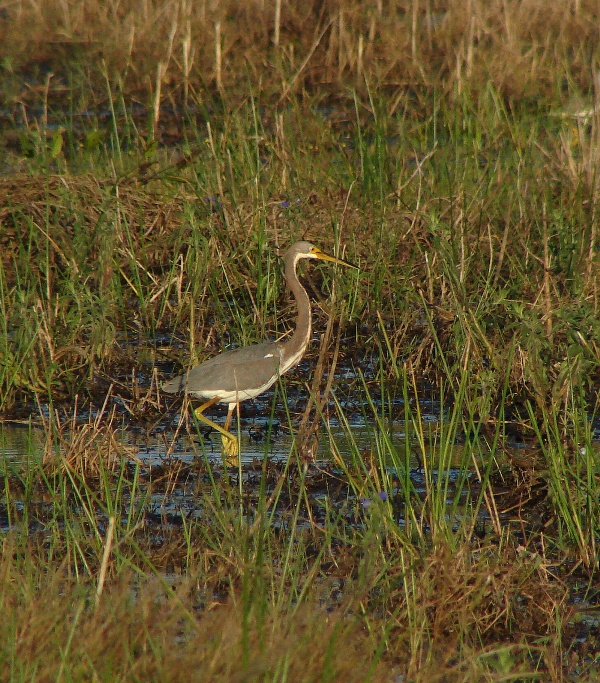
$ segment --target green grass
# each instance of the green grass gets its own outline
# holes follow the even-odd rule
[[[419,366],[445,373],[444,353],[459,367],[465,348],[474,356],[478,374],[489,374],[505,365],[505,349],[515,342],[513,386],[521,397],[547,392],[561,374],[561,364],[577,356],[582,380],[592,384],[597,374],[596,271],[589,199],[546,172],[547,130],[529,120],[509,122],[496,110],[467,110],[435,110],[435,121],[402,123],[411,132],[392,142],[388,130],[396,121],[375,120],[367,135],[362,122],[355,127],[350,153],[325,148],[316,158],[289,142],[279,154],[264,152],[260,171],[249,160],[256,127],[242,128],[246,112],[225,117],[177,178],[160,174],[148,185],[133,182],[144,155],[136,153],[115,179],[71,175],[67,187],[54,176],[43,186],[10,187],[5,224],[18,240],[19,249],[3,262],[2,305],[10,321],[23,306],[30,314],[16,332],[6,327],[5,399],[10,405],[14,387],[63,387],[72,392],[91,360],[109,361],[114,350],[114,329],[151,338],[157,331],[177,329],[210,338],[210,331],[235,343],[248,343],[267,336],[275,326],[274,311],[284,295],[273,249],[305,235],[331,249],[336,242],[365,267],[354,284],[348,325],[374,327],[377,317],[393,322],[390,341],[406,361],[416,354],[414,341],[424,314],[441,334],[432,353],[416,355]],[[285,153],[288,165],[308,172],[289,189],[278,186],[284,166],[278,159]],[[314,125],[321,119],[291,112],[289,123],[300,140],[308,117]],[[487,150],[472,146],[485,115]],[[37,192],[40,209],[36,216],[27,213],[27,204]],[[517,140],[527,126],[526,162]],[[351,277],[344,277],[339,299],[349,296]],[[44,335],[50,336],[50,353],[35,346]],[[415,137],[427,154],[415,153]],[[276,130],[260,136],[276,138]],[[156,161],[169,168],[160,154]],[[189,348],[197,348],[195,335]]]
[[[416,680],[426,680],[444,670],[454,681],[501,674],[533,675],[553,661],[563,646],[562,633],[556,630],[567,617],[566,589],[548,575],[542,559],[533,549],[516,556],[507,528],[500,539],[474,542],[467,524],[454,531],[435,510],[449,493],[431,480],[423,502],[414,495],[405,499],[418,533],[398,525],[397,504],[405,495],[400,482],[385,479],[398,466],[382,452],[372,462],[367,476],[361,454],[352,455],[344,473],[328,477],[330,494],[311,500],[312,474],[297,467],[293,452],[288,463],[275,469],[265,461],[259,487],[240,495],[226,480],[205,477],[213,470],[208,464],[186,474],[194,483],[196,516],[144,525],[150,490],[155,500],[168,493],[178,468],[155,474],[121,462],[111,473],[100,458],[96,475],[83,477],[75,469],[51,469],[38,460],[29,464],[30,483],[19,490],[15,474],[5,473],[5,509],[20,510],[2,548],[3,676],[16,680],[70,677],[75,680],[94,674],[102,680],[120,676],[132,681],[145,676],[181,680],[192,670],[206,670],[205,678],[241,676],[249,680],[280,680],[284,669],[293,680],[308,680],[315,676],[329,680],[369,680],[393,671],[406,672]],[[551,635],[542,643],[522,632],[534,623]],[[108,552],[108,578],[98,598],[100,565]],[[349,495],[344,503],[335,493],[343,476],[349,481]],[[59,443],[69,444],[78,436],[76,427],[68,433],[58,430]],[[115,520],[114,536],[107,551],[104,540],[110,516]],[[440,443],[446,442],[453,423],[441,427]],[[518,646],[508,643],[515,632],[524,638]],[[380,490],[390,491],[386,501],[377,495]],[[364,508],[361,497],[371,497],[371,504]],[[15,531],[30,526],[30,534]],[[512,596],[508,604],[500,595]]]

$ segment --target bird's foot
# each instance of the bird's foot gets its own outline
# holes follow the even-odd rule
[[[237,467],[239,464],[239,457],[240,449],[238,437],[230,433],[229,435],[221,434],[222,446],[222,454],[224,462],[228,467]]]

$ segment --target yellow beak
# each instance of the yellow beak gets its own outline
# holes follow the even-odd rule
[[[359,269],[358,266],[328,254],[315,247],[312,252],[313,256],[318,259],[327,261],[338,264],[355,269]]]

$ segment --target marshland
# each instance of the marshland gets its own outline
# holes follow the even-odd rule
[[[600,387],[600,16],[596,2],[328,0],[324,2],[147,0],[15,0],[0,6],[0,447],[1,460],[0,679],[8,681],[562,681],[596,681],[599,675]],[[225,350],[290,336],[297,310],[283,279],[281,256],[297,240],[308,240],[359,269],[305,262],[298,271],[313,304],[313,339],[301,363],[255,400],[244,402],[232,428],[240,437],[242,454],[234,466],[222,459],[220,436],[194,417],[194,403],[159,390],[164,381]],[[221,425],[227,410],[215,405],[206,414]]]

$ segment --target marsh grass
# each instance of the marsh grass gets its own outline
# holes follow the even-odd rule
[[[291,3],[39,3],[22,0],[0,12],[0,134],[4,142],[0,183],[0,414],[31,421],[26,458],[3,465],[0,662],[2,680],[191,680],[316,680],[593,680],[595,634],[573,627],[574,584],[595,585],[598,568],[598,450],[595,446],[600,354],[598,244],[598,116],[556,116],[572,95],[596,102],[594,66],[598,61],[597,8],[589,3],[384,3],[331,2],[312,6]],[[154,468],[136,461],[120,438],[121,429],[159,426],[167,407],[157,388],[166,376],[221,350],[284,335],[293,324],[294,308],[284,290],[278,254],[303,237],[362,266],[356,274],[309,266],[301,274],[312,296],[321,343],[308,350],[314,381],[294,372],[278,388],[271,410],[295,437],[286,463],[270,463],[267,437],[263,461],[228,473],[208,455],[209,441],[188,418],[164,439],[189,431],[197,456],[191,466],[170,457]],[[330,462],[309,462],[316,438],[331,450]],[[358,418],[369,432],[369,448],[357,445],[351,425]],[[177,508],[171,497],[182,489],[194,504]],[[327,427],[332,418],[345,430],[342,444]],[[298,385],[307,399],[296,410]]]
[[[126,466],[116,473],[100,472],[96,479],[79,477],[70,470],[58,469],[49,478],[43,462],[30,467],[37,490],[47,489],[44,508],[30,495],[5,486],[8,507],[22,500],[20,523],[28,526],[30,534],[8,533],[3,546],[2,572],[4,674],[13,680],[57,678],[62,670],[76,680],[94,673],[101,678],[150,676],[178,680],[193,670],[202,670],[202,680],[240,676],[250,680],[280,679],[282,669],[295,679],[362,680],[403,673],[423,682],[442,673],[451,680],[474,680],[479,676],[532,675],[555,667],[564,646],[562,627],[569,613],[566,588],[553,576],[548,559],[532,546],[516,549],[506,528],[497,539],[480,540],[436,515],[435,508],[449,494],[432,479],[421,502],[414,494],[406,501],[421,529],[409,539],[409,525],[399,526],[395,502],[404,494],[387,487],[394,461],[383,455],[368,461],[358,455],[350,460],[345,471],[306,470],[292,453],[288,461],[275,469],[264,460],[259,486],[240,493],[225,477],[206,476],[213,470],[161,475]],[[164,514],[162,523],[149,525],[148,499],[167,494],[173,482],[194,479],[196,515]],[[108,552],[107,579],[99,595],[98,575],[107,547],[104,540],[111,517],[114,521],[114,538]],[[315,499],[311,494],[315,477],[323,477],[330,494]],[[342,485],[352,491],[345,501],[333,492]],[[525,633],[548,633],[544,640],[525,638]],[[510,643],[510,633],[521,632],[521,644]],[[390,496],[384,500],[377,493],[388,489]]]

